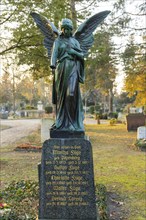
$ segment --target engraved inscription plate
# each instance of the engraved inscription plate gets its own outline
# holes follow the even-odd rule
[[[76,219],[97,220],[97,215],[95,199],[95,194],[94,181],[93,170],[92,149],[91,145],[89,141],[84,139],[50,139],[45,141],[43,146],[42,153],[42,159],[40,171],[40,198],[39,219],[65,219]]]

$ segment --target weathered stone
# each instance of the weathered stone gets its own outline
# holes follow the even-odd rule
[[[97,220],[98,216],[96,208],[95,195],[94,179],[93,170],[92,147],[89,141],[85,139],[81,138],[63,139],[56,138],[50,139],[44,142],[42,152],[42,159],[41,166],[39,166],[40,197],[39,220],[52,220],[50,219],[59,220]]]
[[[137,134],[137,139],[146,139],[146,126],[140,126],[142,127],[138,127]]]
[[[130,114],[126,116],[127,122],[127,130],[130,131],[136,131],[138,127],[143,126],[145,125],[146,115],[139,113],[135,114]]]

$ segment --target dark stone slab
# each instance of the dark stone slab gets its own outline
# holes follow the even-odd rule
[[[142,113],[138,113],[134,114],[130,114],[126,116],[127,122],[127,130],[130,131],[137,131],[137,128],[141,126],[145,126],[146,116],[146,115],[145,115]]]
[[[39,165],[40,204],[39,211],[39,220],[92,220],[99,220],[96,208],[94,180],[93,167],[92,148],[91,144],[88,140],[81,138],[65,139],[61,139],[57,138],[55,139],[50,139],[44,142],[42,150],[42,157],[41,166]]]
[[[50,129],[50,138],[84,138],[85,136],[85,135],[84,131],[74,131],[70,132],[72,131],[68,131],[56,130]]]

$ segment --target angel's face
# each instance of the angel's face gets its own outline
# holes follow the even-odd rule
[[[71,36],[72,30],[68,27],[66,26],[62,28],[62,31],[65,37],[68,38]]]

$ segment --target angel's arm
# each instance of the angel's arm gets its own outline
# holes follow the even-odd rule
[[[81,49],[80,46],[79,42],[77,41],[75,41],[75,47],[68,48],[67,50],[68,54],[75,56],[74,55],[79,59],[83,60],[84,58],[84,54]]]
[[[75,51],[77,50],[70,48],[72,49],[69,49],[67,50],[68,54],[77,56],[79,59],[84,59],[84,54],[81,52]]]
[[[55,40],[54,45],[53,43],[53,48],[51,58],[51,66],[50,64],[51,69],[55,69],[56,67],[57,60],[58,56],[58,52],[59,44],[58,40]]]

